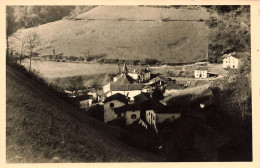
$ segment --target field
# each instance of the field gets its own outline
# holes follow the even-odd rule
[[[97,64],[93,63],[89,64],[79,63],[71,63],[59,62],[45,61],[33,60],[32,63],[32,68],[38,71],[45,77],[49,79],[60,78],[85,75],[101,74],[105,73],[110,74],[117,73],[118,71],[118,66],[114,64]],[[29,64],[29,59],[25,59],[23,62],[23,65],[28,68]]]
[[[208,28],[204,22],[199,19],[208,19],[208,13],[203,10],[173,9],[169,10],[164,8],[159,9],[150,7],[138,7],[125,7],[125,10],[116,10],[117,13],[112,17],[110,12],[115,9],[112,7],[97,7],[87,12],[78,19],[66,19],[42,25],[32,28],[18,30],[10,39],[10,43],[18,43],[14,37],[22,38],[26,36],[27,32],[33,29],[39,36],[42,44],[37,47],[41,48],[40,55],[52,55],[54,48],[57,54],[61,53],[65,56],[84,56],[88,51],[90,55],[106,55],[105,59],[116,59],[141,60],[146,58],[159,60],[168,63],[181,63],[194,62],[206,59],[208,51]],[[128,16],[129,21],[117,21],[128,12],[131,12]],[[12,46],[18,53],[20,47],[19,43]],[[159,21],[164,19],[169,20],[174,19],[174,21]],[[139,11],[138,16],[134,11]],[[149,20],[141,20],[146,18]]]
[[[20,163],[65,162],[122,162],[131,161],[135,162],[140,161],[155,161],[157,157],[149,153],[140,151],[118,141],[114,136],[120,136],[120,129],[112,127],[88,117],[67,103],[61,100],[50,91],[38,83],[28,78],[21,73],[7,66],[6,93],[6,157],[8,163]]]

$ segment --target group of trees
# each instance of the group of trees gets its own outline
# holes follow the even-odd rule
[[[210,29],[209,36],[209,62],[220,62],[222,61],[221,57],[226,54],[233,52],[243,52],[250,51],[250,6],[205,6],[210,13],[210,18],[206,23]]]
[[[55,21],[60,20],[65,17],[67,16],[72,17],[74,17],[79,14],[86,12],[91,9],[95,7],[96,6],[7,6],[6,10],[7,22],[7,35],[11,35],[14,32],[21,28],[28,28]]]
[[[37,56],[39,51],[41,50],[40,46],[41,42],[40,37],[33,29],[29,29],[26,34],[20,34],[12,37],[15,38],[11,41],[8,40],[9,38],[7,35],[7,45],[8,51],[6,52],[10,53],[11,52],[13,54],[19,54],[19,55],[20,65],[24,55],[28,55],[30,59],[29,67],[29,71],[31,67],[31,61],[33,56]],[[13,48],[17,48],[19,50],[14,50]]]

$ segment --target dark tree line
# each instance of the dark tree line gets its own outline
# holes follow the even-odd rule
[[[86,12],[91,9],[95,7],[96,6],[7,6],[6,10],[7,28],[7,34],[8,36],[15,32],[17,30],[21,28],[28,28],[55,21],[60,20],[65,17],[68,16],[74,17],[79,14]]]

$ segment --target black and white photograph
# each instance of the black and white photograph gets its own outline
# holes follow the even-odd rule
[[[253,136],[252,113],[252,56],[252,4],[232,5],[153,5],[32,5],[5,5],[5,46],[2,53],[4,59],[5,75],[5,122],[5,164],[30,163],[102,163],[107,162],[122,163],[165,162],[170,163],[219,162],[253,162]]]

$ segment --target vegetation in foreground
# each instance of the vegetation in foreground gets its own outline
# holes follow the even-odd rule
[[[7,74],[7,96],[6,100],[7,104],[6,115],[6,143],[7,147],[6,151],[7,157],[7,162],[11,163],[22,162],[86,162],[122,161],[144,161],[143,159],[123,148],[114,141],[103,135],[91,127],[87,126],[83,123],[67,114],[62,110],[53,98],[49,97],[46,99],[39,97],[39,92],[34,92],[31,88],[12,77]]]

